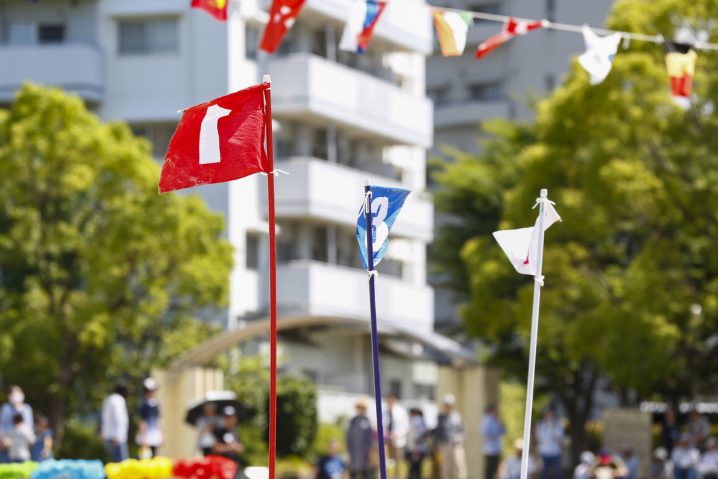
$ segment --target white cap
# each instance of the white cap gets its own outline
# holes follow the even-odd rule
[[[151,391],[155,391],[158,387],[156,382],[153,378],[149,377],[151,378],[146,378],[143,383],[144,388],[147,390]]]
[[[593,463],[595,459],[595,455],[590,451],[585,451],[581,453],[580,457],[581,463],[586,464],[591,464]]]
[[[450,393],[447,393],[443,398],[443,404],[448,405],[454,405],[456,400],[454,395]]]

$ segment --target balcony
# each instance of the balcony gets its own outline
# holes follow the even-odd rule
[[[391,0],[388,4],[375,30],[374,41],[385,42],[389,43],[392,47],[407,51],[418,52],[427,55],[431,54],[433,47],[433,36],[429,14],[429,10],[426,4],[420,1],[412,0]],[[305,6],[303,16],[312,13],[339,21],[343,25],[346,19],[348,4],[348,0],[308,0]]]
[[[276,191],[276,215],[281,218],[305,218],[309,217],[344,225],[353,226],[364,194],[363,190],[365,178],[376,185],[402,187],[399,182],[334,163],[311,158],[296,158],[277,163],[277,168],[287,171],[291,176],[279,178],[279,185]],[[414,192],[407,200],[392,230],[392,234],[430,242],[433,237],[433,208],[431,202]]]
[[[26,81],[61,87],[66,90],[78,95],[85,100],[95,102],[102,102],[104,90],[101,55],[99,49],[91,45],[75,44],[57,44],[59,45],[0,46],[0,101],[7,102],[11,101],[17,89]]]
[[[498,118],[509,118],[510,114],[510,106],[508,100],[468,100],[465,102],[459,102],[440,105],[435,108],[435,125],[437,129],[454,127],[464,125],[470,125],[475,126],[483,122]]]
[[[275,59],[268,65],[273,81],[273,111],[279,117],[292,118],[323,123],[329,120],[356,132],[377,136],[393,143],[419,146],[426,148],[431,145],[433,128],[431,102],[425,98],[414,96],[391,84],[354,69],[308,54],[297,54]]]
[[[278,266],[278,310],[283,314],[301,314],[358,318],[369,317],[367,275],[363,270],[322,263],[307,261],[298,261]],[[428,285],[416,285],[400,279],[382,275],[377,282],[377,310],[380,321],[407,325],[424,330],[431,330],[433,323],[433,291]]]

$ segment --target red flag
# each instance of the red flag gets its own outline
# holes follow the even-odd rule
[[[490,53],[494,50],[514,37],[520,35],[524,35],[529,32],[544,27],[544,20],[526,20],[518,21],[510,16],[503,27],[501,32],[492,36],[479,45],[475,54],[476,59],[480,59]]]
[[[162,169],[159,186],[160,193],[191,187],[196,185],[225,182],[241,178],[255,173],[269,170],[268,161],[264,147],[266,122],[266,115],[264,93],[270,86],[267,82],[186,109],[170,143]]]
[[[303,6],[305,0],[273,0],[270,10],[269,19],[264,31],[260,45],[260,49],[272,54],[277,50],[287,32],[293,25]]]
[[[211,15],[216,19],[220,21],[227,21],[227,8],[228,0],[192,0],[191,7],[201,9],[205,11]]]

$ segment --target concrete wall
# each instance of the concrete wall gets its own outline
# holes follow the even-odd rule
[[[487,405],[499,402],[499,387],[500,377],[498,371],[477,366],[476,367],[457,370],[446,367],[440,368],[438,377],[437,392],[437,398],[439,402],[445,394],[450,393],[456,397],[456,407],[463,417],[465,429],[465,447],[468,471],[468,478],[477,479],[483,476],[484,461],[483,450],[483,442],[479,432],[482,416]]]
[[[187,404],[191,401],[205,396],[208,391],[223,390],[224,386],[222,373],[216,369],[196,368],[187,368],[178,373],[170,373],[164,370],[156,370],[152,372],[152,377],[158,382],[158,389],[157,398],[161,405],[164,442],[158,453],[163,456],[186,458],[195,456],[198,452],[196,448],[197,438],[197,431],[184,422]]]
[[[635,410],[617,409],[605,411],[603,420],[604,424],[603,446],[609,448],[615,453],[620,453],[625,447],[631,447],[640,460],[640,467],[639,478],[648,477],[648,471],[652,455],[652,425],[650,413]]]

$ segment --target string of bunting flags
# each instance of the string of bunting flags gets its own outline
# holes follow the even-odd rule
[[[544,19],[528,19],[496,14],[433,6],[429,6],[441,54],[446,57],[463,55],[466,46],[468,33],[475,19],[503,23],[501,30],[484,41],[478,46],[474,55],[478,61],[516,37],[526,35],[535,30],[548,29],[583,34],[587,50],[578,58],[579,64],[589,73],[591,85],[600,84],[609,74],[621,40],[628,42],[632,40],[649,42],[664,46],[666,50],[666,66],[674,102],[683,109],[689,109],[698,51],[718,51],[718,45],[697,39],[686,42],[675,42],[658,35],[600,29],[593,29],[587,25],[577,25],[555,22]],[[339,49],[363,54],[369,46],[375,28],[388,4],[386,0],[352,0],[347,10],[346,22],[339,45]],[[260,42],[260,49],[269,54],[275,53],[303,8],[305,0],[273,0],[267,24]],[[205,11],[220,21],[226,21],[230,0],[192,0],[191,6]]]

